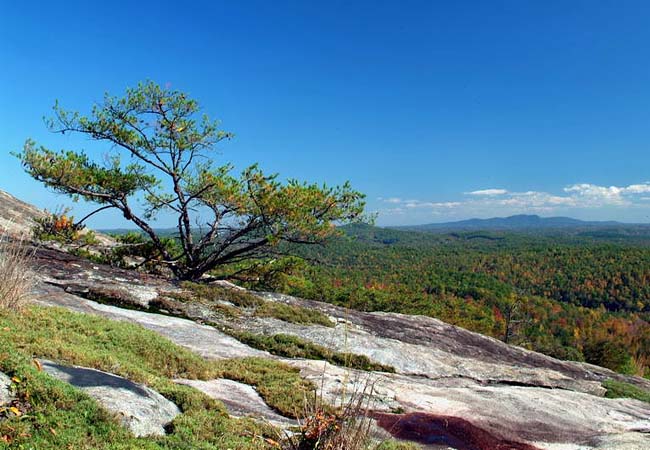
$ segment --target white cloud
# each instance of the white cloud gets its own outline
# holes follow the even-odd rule
[[[635,206],[647,208],[650,191],[650,182],[623,186],[603,186],[587,183],[580,183],[566,186],[560,195],[542,191],[532,191],[512,192],[505,189],[489,188],[464,193],[471,196],[463,201],[430,201],[414,199],[403,199],[395,197],[380,200],[385,203],[389,204],[393,207],[379,212],[383,214],[417,214],[422,218],[422,214],[437,215],[443,213],[448,216],[495,216],[522,213],[556,214],[568,211],[609,207],[631,207]]]
[[[575,198],[568,196],[558,196],[544,192],[534,191],[527,191],[525,192],[512,192],[505,198],[501,200],[498,200],[494,203],[499,204],[515,206],[525,208],[553,207],[560,206],[576,206]]]
[[[600,186],[587,183],[575,184],[564,188],[565,192],[578,199],[583,206],[588,207],[593,207],[609,205],[621,206],[630,205],[634,202],[636,195],[650,193],[650,183],[646,182],[641,184],[634,184],[626,186]]]
[[[627,193],[636,194],[649,193],[650,191],[650,182],[646,182],[642,184],[638,184],[630,185],[623,190]]]
[[[508,193],[509,192],[505,189],[499,189],[492,188],[488,189],[485,189],[472,191],[467,193],[468,195],[481,196],[495,196],[504,195]]]
[[[460,202],[426,202],[415,200],[409,200],[404,203],[405,208],[452,208],[463,204]]]

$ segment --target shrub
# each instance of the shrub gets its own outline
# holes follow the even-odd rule
[[[112,235],[117,244],[110,247],[103,247],[92,251],[79,247],[70,248],[67,252],[97,263],[109,265],[113,267],[142,269],[150,273],[159,274],[170,274],[168,267],[162,263],[162,256],[150,240],[140,233],[136,232],[129,232],[125,234],[116,234]],[[75,243],[81,243],[88,246],[99,242],[92,231],[86,231],[80,235]],[[160,240],[170,251],[178,245],[177,241],[171,237],[164,237]]]
[[[131,231],[124,234],[114,236],[120,245],[113,247],[107,257],[110,261],[111,265],[122,267],[129,267],[127,259],[132,258],[140,258],[144,260],[144,267],[151,272],[160,272],[166,267],[163,263],[163,255],[151,239],[143,234],[136,231]],[[179,243],[174,237],[165,236],[160,238],[160,244],[169,252],[174,252],[178,251]]]
[[[79,223],[75,223],[74,216],[68,216],[70,208],[61,208],[53,212],[45,211],[45,216],[34,218],[35,224],[32,228],[32,234],[34,239],[42,241],[55,241],[68,244],[72,243],[79,244],[86,246],[99,243],[98,239],[93,231],[89,230],[83,225]]]
[[[56,241],[66,243],[77,242],[81,236],[80,232],[85,228],[83,225],[75,224],[74,220],[74,216],[68,216],[70,210],[66,208],[60,209],[53,212],[44,211],[47,213],[42,217],[38,217],[34,219],[36,223],[32,229],[33,237],[38,240],[45,241]]]

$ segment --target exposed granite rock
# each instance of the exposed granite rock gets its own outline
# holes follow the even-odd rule
[[[625,376],[604,368],[588,364],[560,360],[542,354],[506,344],[496,339],[466,330],[430,317],[378,312],[369,313],[345,309],[324,303],[273,293],[258,293],[262,298],[319,310],[327,314],[339,324],[334,328],[313,326],[307,327],[266,319],[257,321],[258,325],[250,325],[268,334],[280,332],[297,335],[334,349],[363,354],[380,363],[394,366],[399,373],[414,374],[432,378],[451,377],[469,378],[488,383],[503,383],[562,388],[600,395],[604,392],[599,383],[610,378],[634,384],[650,391],[650,381],[642,378]]]
[[[116,414],[120,420],[135,436],[165,435],[165,427],[181,412],[176,405],[148,387],[130,381],[116,375],[94,369],[60,365],[48,360],[41,360],[42,365],[45,372],[82,390],[94,399],[107,410]]]
[[[8,376],[1,372],[0,373],[0,406],[6,405],[6,404],[10,403],[13,398],[10,390],[11,380]]]
[[[645,450],[650,448],[649,438],[647,434],[635,433],[620,433],[622,434],[609,435],[597,438],[594,442],[595,448],[601,450]],[[557,450],[564,450],[559,445]]]
[[[398,414],[382,413],[372,413],[374,418],[380,427],[390,431],[396,436],[429,444],[435,442],[449,448],[468,450],[489,450],[503,448],[510,450],[539,450],[539,448],[530,444],[504,439],[493,435],[487,431],[477,427],[467,420],[455,417],[443,416],[421,413]]]
[[[317,384],[327,402],[338,404],[344,396],[366,391],[370,385],[373,391],[367,398],[369,408],[377,412],[399,412],[406,414],[425,414],[419,418],[421,428],[444,418],[459,418],[502,442],[516,442],[542,448],[569,448],[578,449],[601,448],[621,434],[630,442],[643,442],[645,446],[619,447],[639,450],[650,447],[650,404],[630,399],[609,399],[567,390],[501,385],[487,386],[468,380],[446,385],[435,380],[396,374],[372,373],[343,369],[322,361],[290,360],[285,361],[300,369],[303,376]],[[422,435],[421,443],[435,442],[431,436]]]
[[[270,318],[250,320],[245,326],[251,331],[269,335],[280,333],[291,334],[340,352],[348,352],[365,355],[373,361],[394,367],[398,373],[422,376],[432,379],[447,379],[454,378],[475,380],[485,384],[514,384],[568,389],[602,396],[606,391],[596,379],[575,378],[557,369],[556,361],[549,357],[550,365],[535,367],[528,365],[519,366],[516,359],[505,358],[500,364],[492,358],[473,358],[459,355],[451,349],[445,349],[432,345],[425,347],[421,344],[408,343],[398,339],[382,337],[355,324],[339,324],[334,328],[319,326],[308,326],[293,324]],[[372,313],[380,318],[383,313]],[[520,349],[525,358],[526,350]],[[487,344],[491,344],[490,339],[486,337]]]
[[[284,429],[298,425],[297,421],[283,416],[271,409],[260,396],[255,389],[251,386],[227,379],[218,379],[206,381],[198,380],[176,379],[175,382],[193,387],[203,392],[209,396],[224,403],[230,414],[235,417],[250,417],[263,420]]]
[[[38,269],[39,278],[50,284],[62,287],[65,291],[102,302],[107,302],[128,307],[148,308],[150,302],[160,296],[162,291],[173,292],[179,292],[177,288],[160,278],[149,276],[133,271],[114,268],[93,262],[56,249],[39,247],[34,250],[34,264]]]
[[[106,317],[110,319],[136,323],[165,337],[177,344],[187,348],[206,358],[220,359],[240,357],[256,356],[269,357],[268,353],[254,349],[210,326],[197,323],[191,320],[165,315],[149,313],[132,309],[126,309],[99,303],[67,293],[48,285],[42,285],[37,294],[35,302],[47,306],[60,306],[74,311]]]
[[[635,400],[602,398],[601,381],[612,377],[650,390],[650,381],[635,377],[626,377],[596,366],[562,361],[504,343],[427,317],[348,311],[327,304],[275,294],[260,294],[269,301],[279,301],[323,311],[338,323],[334,328],[290,324],[270,318],[245,317],[241,321],[217,316],[209,307],[174,299],[181,289],[162,279],[109,268],[50,250],[38,251],[42,280],[37,292],[40,303],[137,323],[161,334],[174,342],[209,358],[252,356],[273,357],[268,354],[251,348],[212,327],[191,320],[97,303],[92,298],[134,308],[157,307],[201,321],[220,323],[262,334],[290,333],[333,349],[363,354],[375,361],[396,367],[398,374],[371,373],[376,393],[370,400],[375,413],[401,412],[416,415],[418,426],[433,430],[440,420],[453,418],[504,443],[560,450],[600,448],[650,449],[650,405]],[[328,401],[337,402],[343,393],[359,389],[369,372],[350,371],[319,361],[279,359],[299,368],[303,376],[313,380]]]
[[[20,200],[8,193],[0,190],[0,234],[5,233],[15,237],[28,236],[34,224],[34,218],[40,217],[44,216],[44,212],[34,206]]]
[[[44,217],[46,212],[13,196],[5,191],[0,190],[0,235],[5,233],[15,238],[25,238],[31,235],[33,226],[36,224],[35,219]],[[100,246],[111,246],[115,244],[115,240],[108,236],[102,233],[94,232],[95,238],[97,242]],[[90,230],[84,228],[81,232],[82,236]]]

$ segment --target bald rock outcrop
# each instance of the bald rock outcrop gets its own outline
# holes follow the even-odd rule
[[[303,377],[314,382],[324,399],[335,404],[354,392],[365,395],[369,413],[382,428],[398,437],[417,441],[430,448],[451,448],[471,450],[518,449],[578,450],[583,449],[650,449],[650,404],[636,400],[604,398],[603,381],[618,380],[650,392],[650,381],[637,377],[625,376],[597,366],[560,360],[510,345],[427,317],[351,311],[327,304],[273,293],[249,292],[264,302],[276,302],[317,311],[330,318],[334,326],[296,324],[270,317],[260,317],[243,307],[237,307],[237,314],[224,314],[222,310],[163,278],[95,263],[53,248],[34,248],[34,265],[38,278],[34,296],[37,303],[139,324],[204,357],[217,359],[252,356],[278,359],[296,367]],[[336,366],[324,361],[277,356],[249,346],[236,339],[238,331],[265,336],[287,334],[334,351],[354,353],[393,369],[395,373],[357,370]],[[177,379],[223,401],[233,415],[255,417],[281,425],[294,423],[270,409],[251,387],[226,380],[190,381]],[[210,301],[228,305],[225,298]]]

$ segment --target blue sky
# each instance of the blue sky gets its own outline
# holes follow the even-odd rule
[[[42,121],[57,98],[67,108],[85,111],[107,91],[116,94],[146,78],[190,93],[237,138],[221,146],[221,157],[240,168],[257,161],[266,170],[295,178],[336,184],[348,180],[367,195],[369,210],[379,212],[378,224],[409,224],[526,213],[641,222],[650,222],[650,1],[493,1],[293,2],[104,2],[3,2],[0,17],[0,188],[42,207],[70,204],[66,198],[54,195],[25,175],[10,152],[20,149],[28,136],[49,147],[97,149],[90,142],[48,133]],[[96,217],[90,224],[104,228],[124,225],[117,214]],[[87,205],[74,205],[78,217],[88,210]]]

